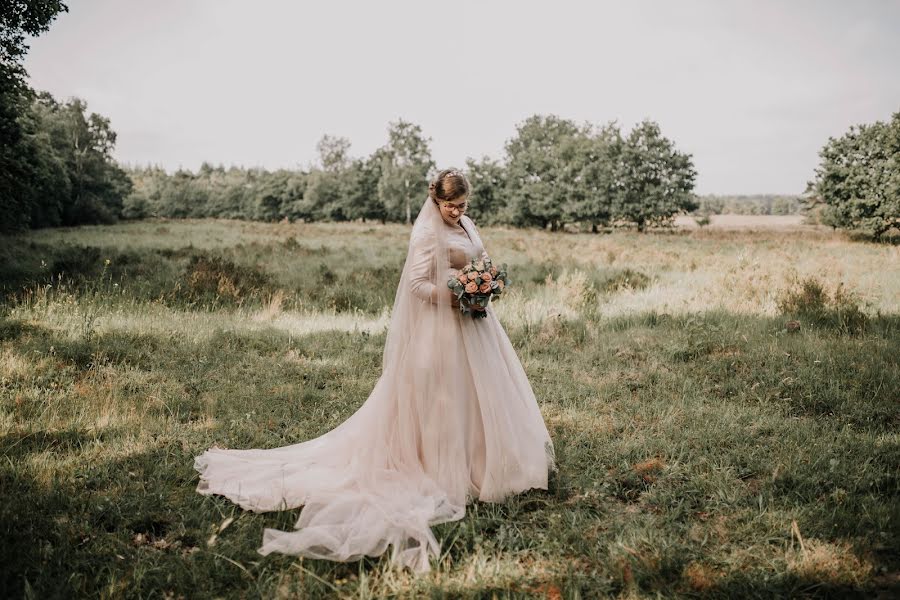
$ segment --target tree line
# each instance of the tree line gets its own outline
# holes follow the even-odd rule
[[[464,169],[472,185],[471,217],[485,223],[556,229],[571,223],[586,223],[594,229],[611,225],[633,225],[639,228],[670,223],[674,215],[694,208],[693,184],[696,174],[689,155],[679,152],[652,121],[643,121],[625,136],[614,122],[599,128],[550,115],[534,115],[518,125],[515,136],[507,142],[503,159],[467,159]],[[437,169],[420,126],[401,120],[389,124],[387,143],[365,158],[349,157],[349,139],[325,135],[318,143],[318,165],[307,170],[228,169],[204,163],[197,173],[181,169],[170,175],[159,167],[132,168],[128,172],[135,186],[123,205],[123,217],[217,217],[263,220],[343,221],[360,219],[384,222],[410,222],[415,206],[427,193],[427,182]]]
[[[748,215],[792,215],[801,214],[806,206],[802,195],[777,195],[767,194],[745,195],[720,195],[710,194],[698,196],[696,208],[694,214],[702,216],[727,214]]]

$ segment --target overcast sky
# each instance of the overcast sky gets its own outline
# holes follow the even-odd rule
[[[316,143],[324,133],[349,138],[353,156],[364,156],[385,143],[388,122],[403,118],[422,126],[439,167],[463,166],[466,157],[500,157],[517,124],[536,112],[600,124],[615,119],[626,130],[645,117],[655,120],[682,151],[692,154],[698,172],[697,193],[801,193],[811,177],[822,145],[854,124],[889,119],[900,107],[900,1],[583,1],[313,1],[68,0],[69,12],[61,14],[46,33],[33,40],[25,64],[34,87],[62,99],[77,95],[87,101],[89,110],[107,116],[118,135],[115,157],[124,163],[195,169],[204,161],[249,166],[305,168],[316,160]]]

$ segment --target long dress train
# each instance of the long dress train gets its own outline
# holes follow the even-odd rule
[[[491,304],[482,320],[463,315],[449,305],[448,280],[452,271],[485,251],[474,223],[464,216],[459,226],[444,222],[432,200],[426,199],[416,220],[394,304],[384,352],[382,373],[366,401],[344,422],[316,439],[273,449],[225,449],[213,447],[195,458],[194,466],[200,472],[199,493],[223,495],[248,510],[259,512],[302,507],[294,532],[265,529],[260,554],[276,552],[340,561],[380,555],[391,546],[391,561],[420,573],[430,570],[430,558],[440,556],[440,544],[431,531],[431,525],[463,518],[466,506],[473,498],[494,503],[531,488],[547,489],[548,472],[555,469],[554,448],[527,376]]]

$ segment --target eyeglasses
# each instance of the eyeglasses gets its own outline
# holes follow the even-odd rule
[[[460,213],[464,213],[468,207],[468,201],[465,202],[460,206],[453,205],[449,201],[442,203],[443,207],[451,210],[456,208]]]

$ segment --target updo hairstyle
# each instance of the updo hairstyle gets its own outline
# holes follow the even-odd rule
[[[436,203],[444,201],[452,201],[469,195],[471,188],[467,179],[461,171],[452,168],[440,171],[434,179],[429,183],[429,197]]]

